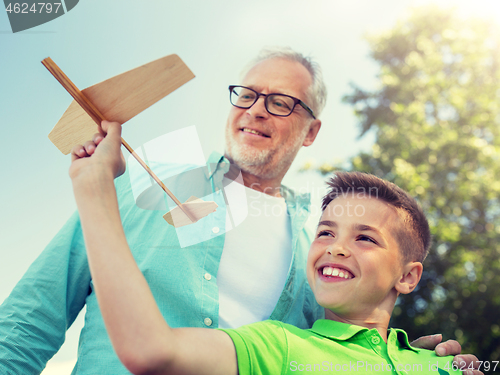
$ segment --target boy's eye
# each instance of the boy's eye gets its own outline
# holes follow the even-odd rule
[[[368,236],[364,235],[360,235],[359,237],[358,235],[358,240],[362,241],[373,242],[371,243],[377,244],[377,242],[375,240]]]
[[[333,237],[333,234],[331,232],[325,231],[321,231],[317,234],[317,238],[324,236],[329,236]]]

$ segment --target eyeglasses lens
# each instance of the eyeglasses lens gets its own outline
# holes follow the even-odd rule
[[[290,97],[278,94],[267,96],[265,96],[266,103],[266,107],[269,113],[280,116],[286,116],[290,115],[294,108],[294,100]],[[256,102],[258,95],[255,91],[242,87],[233,87],[230,98],[232,104],[241,108],[249,108]]]
[[[294,105],[294,100],[288,96],[280,95],[272,95],[266,97],[267,103],[267,108],[269,112],[276,115],[285,116],[289,115],[293,111]]]
[[[254,91],[241,87],[234,87],[231,93],[231,103],[236,106],[243,108],[249,108],[253,105],[256,100],[257,95]]]

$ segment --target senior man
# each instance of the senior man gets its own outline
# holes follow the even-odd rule
[[[325,313],[316,303],[305,278],[306,257],[312,234],[305,228],[309,207],[309,198],[294,193],[280,184],[300,148],[313,143],[322,125],[318,117],[325,103],[326,91],[318,66],[309,59],[288,49],[266,50],[254,61],[240,86],[230,86],[231,109],[225,130],[226,142],[226,155],[213,153],[208,160],[206,173],[197,176],[197,186],[214,197],[219,206],[217,211],[196,223],[185,228],[182,236],[204,238],[182,247],[179,232],[167,225],[158,211],[139,209],[133,197],[130,179],[126,173],[116,181],[121,216],[129,245],[140,268],[149,284],[162,313],[172,327],[233,327],[269,318],[279,320],[305,328]],[[63,343],[66,330],[72,323],[82,308],[86,305],[85,325],[81,332],[77,363],[72,374],[129,374],[113,351],[102,320],[89,271],[79,219],[76,213],[32,265],[0,308],[0,374],[38,374]],[[282,208],[272,211],[274,215],[249,215],[239,226],[231,226],[226,220],[227,203],[221,193],[228,184],[228,177],[237,175],[247,190],[248,201],[234,203],[255,207],[271,206]],[[80,156],[94,152],[89,142],[83,147],[72,151]],[[442,346],[447,351],[459,352],[456,342]]]

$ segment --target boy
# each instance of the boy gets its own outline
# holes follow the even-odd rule
[[[302,330],[280,322],[266,321],[227,331],[193,328],[171,329],[164,320],[148,287],[129,250],[121,224],[113,181],[116,176],[123,173],[125,165],[119,149],[120,127],[110,126],[106,140],[93,150],[91,158],[80,158],[73,152],[70,173],[79,210],[95,289],[103,317],[113,345],[121,361],[133,374],[254,374],[293,373],[297,371],[343,371],[365,373],[388,371],[396,373],[459,373],[451,369],[451,358],[436,357],[433,352],[411,348],[403,331],[391,329],[388,334],[388,323],[398,295],[411,292],[416,286],[422,274],[422,262],[429,248],[430,236],[427,221],[415,201],[400,189],[375,177],[359,174],[339,174],[332,180],[331,191],[323,202],[323,213],[308,258],[308,280],[317,300],[326,310],[326,319],[317,321],[311,330]]]

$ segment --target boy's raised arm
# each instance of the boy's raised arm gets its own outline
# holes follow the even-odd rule
[[[162,316],[146,281],[138,267],[129,249],[121,222],[113,179],[125,171],[125,162],[120,150],[121,142],[121,125],[103,121],[102,127],[107,134],[105,138],[97,134],[93,141],[74,148],[72,152],[72,163],[70,170],[76,202],[79,210],[92,278],[102,315],[113,346],[122,363],[134,374],[237,374],[237,364],[235,348],[229,336],[222,331],[199,328],[171,329]]]

